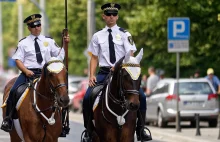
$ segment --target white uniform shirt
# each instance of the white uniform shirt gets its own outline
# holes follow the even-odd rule
[[[32,35],[30,35],[25,38],[19,41],[15,54],[12,57],[12,59],[17,59],[23,62],[24,66],[27,68],[43,68],[44,65],[46,60],[47,60],[51,57],[57,57],[62,60],[64,59],[65,53],[64,49],[63,48],[60,52],[60,49],[53,39],[49,37],[46,37],[42,35],[39,35],[37,41],[39,45],[43,59],[43,61],[42,63],[38,63],[36,57],[35,47],[34,45],[36,36]]]
[[[128,39],[128,37],[132,37],[130,33],[126,31],[126,32],[119,30],[120,26],[119,28],[116,24],[115,26],[111,27],[112,31],[111,34],[112,34],[115,50],[116,61],[113,65],[110,61],[109,48],[109,43],[108,39],[109,33],[107,30],[110,28],[106,26],[105,28],[100,31],[96,32],[93,36],[88,48],[88,52],[94,54],[92,55],[98,56],[99,60],[99,65],[100,67],[107,66],[112,66],[123,57],[125,56],[125,54],[131,50],[134,52],[136,51],[136,47],[134,43],[133,44],[133,40],[131,44]]]

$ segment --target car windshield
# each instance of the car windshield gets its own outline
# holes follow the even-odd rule
[[[207,82],[180,82],[179,85],[179,94],[181,95],[185,95],[200,94],[212,94],[213,92],[210,86]],[[175,83],[175,89],[174,91],[176,95],[177,92],[177,83]]]

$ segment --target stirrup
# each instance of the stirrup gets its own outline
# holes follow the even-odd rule
[[[81,141],[79,142],[92,142],[92,138],[89,136],[89,132],[86,130],[84,130],[81,135]]]
[[[142,128],[141,129],[139,133],[139,138],[137,135],[137,140],[142,142],[147,141],[151,141],[152,139],[151,133],[149,129],[145,126]],[[149,135],[147,134],[145,135],[148,135],[149,137],[145,139],[142,138],[142,134],[144,130],[145,131],[145,128],[149,133]],[[145,132],[145,133],[146,133],[147,132]]]

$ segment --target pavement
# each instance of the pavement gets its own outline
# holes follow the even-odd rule
[[[200,125],[201,125],[200,132],[201,135],[200,136],[196,136],[196,128],[193,128],[189,127],[189,122],[184,122],[182,123],[181,124],[181,132],[176,132],[175,125],[175,123],[170,125],[169,124],[167,128],[159,128],[155,126],[146,126],[150,129],[152,136],[153,139],[162,142],[220,142],[220,138],[218,141],[219,131],[220,129],[218,128],[210,128],[209,129],[208,124],[201,122]],[[82,114],[78,114],[70,112],[70,120],[74,121],[78,123],[82,123],[83,125],[83,118]]]

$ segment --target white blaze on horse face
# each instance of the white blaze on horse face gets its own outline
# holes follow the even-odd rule
[[[139,64],[141,60],[142,60],[143,54],[143,48],[141,48],[141,49],[137,56],[135,57],[138,62]]]
[[[53,73],[58,73],[64,68],[64,64],[62,63],[63,62],[58,59],[59,58],[53,57],[48,61],[53,63],[50,63],[47,67],[48,70]],[[52,62],[54,61],[59,61],[61,62]]]

